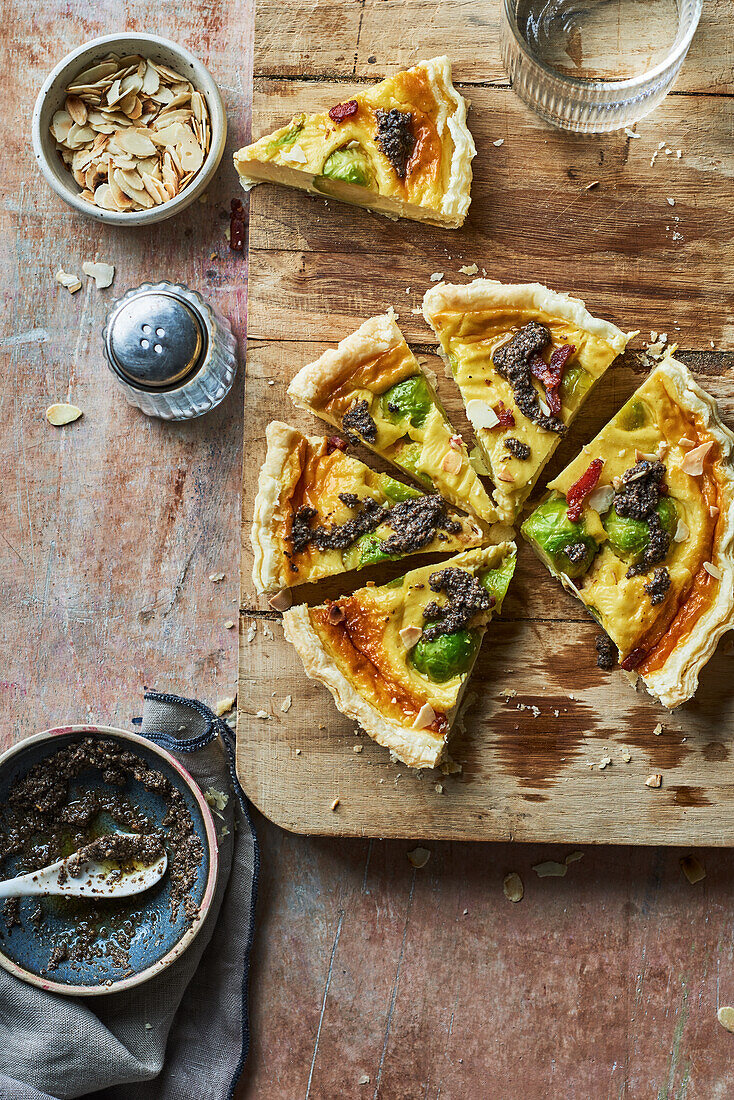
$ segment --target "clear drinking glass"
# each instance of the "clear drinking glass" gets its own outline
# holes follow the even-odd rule
[[[565,130],[586,133],[606,132],[628,126],[653,110],[667,94],[679,71],[699,21],[703,0],[503,0],[501,43],[502,57],[515,92],[545,120]]]

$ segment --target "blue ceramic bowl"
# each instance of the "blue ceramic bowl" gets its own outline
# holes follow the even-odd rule
[[[190,923],[180,906],[176,919],[172,921],[169,904],[171,888],[168,874],[149,890],[131,898],[102,903],[95,929],[100,957],[82,961],[65,961],[47,971],[50,956],[60,937],[73,940],[78,921],[83,920],[90,904],[82,899],[20,898],[20,924],[9,929],[0,915],[0,965],[18,977],[45,990],[70,995],[96,995],[120,991],[148,980],[179,957],[197,934],[207,914],[213,896],[217,872],[217,842],[210,809],[189,773],[167,752],[141,736],[108,727],[80,725],[52,729],[26,739],[0,756],[0,809],[11,789],[33,766],[68,744],[88,736],[103,736],[118,742],[164,775],[183,796],[204,852],[191,897],[198,906],[198,916]],[[162,797],[131,778],[122,790],[123,795],[165,834],[163,822],[167,808]],[[105,786],[100,772],[91,770],[70,781],[70,792]],[[127,963],[104,952],[105,945],[114,944],[120,931],[129,931],[132,926],[131,943],[126,947]],[[42,920],[36,924],[30,918],[41,902]],[[14,874],[10,859],[3,878]]]

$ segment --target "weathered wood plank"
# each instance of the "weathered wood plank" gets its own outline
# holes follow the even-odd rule
[[[446,53],[451,58],[457,79],[471,83],[508,82],[500,55],[500,0],[477,4],[475,0],[455,0],[439,5],[433,0],[389,0],[390,30],[386,35],[386,5],[384,0],[325,0],[307,6],[297,0],[285,0],[276,7],[260,5],[256,27],[255,75],[369,79],[414,64],[420,59]],[[711,0],[705,4],[699,28],[676,85],[676,91],[725,93],[734,90],[734,65],[727,41],[731,14],[728,0]],[[610,75],[609,67],[601,67],[597,74],[604,79]]]

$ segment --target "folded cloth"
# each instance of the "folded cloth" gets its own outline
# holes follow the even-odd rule
[[[230,795],[226,806],[215,814],[219,847],[219,872],[215,895],[204,925],[183,955],[158,976],[130,990],[95,998],[73,998],[47,993],[0,969],[0,1097],[9,1100],[58,1100],[86,1096],[102,1100],[220,1100],[231,1099],[246,1058],[249,1043],[247,984],[259,861],[257,841],[234,767],[234,738],[227,724],[199,701],[153,692],[146,692],[141,733],[179,758],[204,792],[211,788]]]

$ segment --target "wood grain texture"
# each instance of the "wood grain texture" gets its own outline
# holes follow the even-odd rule
[[[290,830],[338,835],[638,843],[734,844],[734,791],[718,756],[730,748],[710,731],[728,725],[732,712],[725,644],[704,675],[697,699],[671,717],[644,694],[634,694],[622,674],[604,675],[595,668],[594,624],[545,572],[525,545],[502,621],[491,625],[469,688],[473,699],[452,751],[464,769],[459,777],[412,774],[366,738],[357,754],[353,724],[339,715],[325,689],[306,680],[295,652],[283,640],[278,616],[252,591],[249,529],[266,424],[275,415],[307,431],[322,430],[312,418],[291,408],[284,391],[295,372],[370,316],[394,305],[406,337],[438,375],[441,395],[456,426],[471,438],[456,387],[443,374],[432,334],[416,311],[433,274],[464,282],[458,268],[471,262],[504,281],[536,279],[585,298],[590,309],[626,329],[665,332],[720,401],[725,416],[734,416],[734,330],[728,274],[734,264],[731,135],[734,100],[722,95],[676,94],[638,125],[639,139],[621,133],[578,139],[547,127],[494,77],[490,50],[487,70],[473,69],[462,89],[473,100],[470,122],[478,148],[469,220],[457,234],[400,222],[277,187],[258,186],[251,197],[249,335],[244,481],[239,706],[239,770],[247,792],[268,817]],[[345,78],[366,75],[360,68],[362,44],[379,35],[387,70],[406,62],[406,19],[420,28],[410,39],[413,61],[434,51],[439,38],[457,43],[457,75],[463,76],[464,45],[473,37],[496,39],[496,6],[489,5],[473,17],[467,4],[433,6],[424,21],[403,3],[321,6],[305,11],[295,31],[293,9],[262,0],[253,107],[254,134],[267,132],[299,110],[317,110],[343,99]],[[610,373],[561,446],[546,476],[561,468],[619,407],[645,373],[634,352]],[[728,81],[726,40],[717,42],[723,9],[713,6],[696,42],[711,59],[705,80],[693,54],[685,87]],[[295,593],[313,603],[355,585],[403,572],[398,565]],[[659,792],[644,786],[654,770],[664,776]],[[315,27],[322,28],[325,50],[313,50]]]

